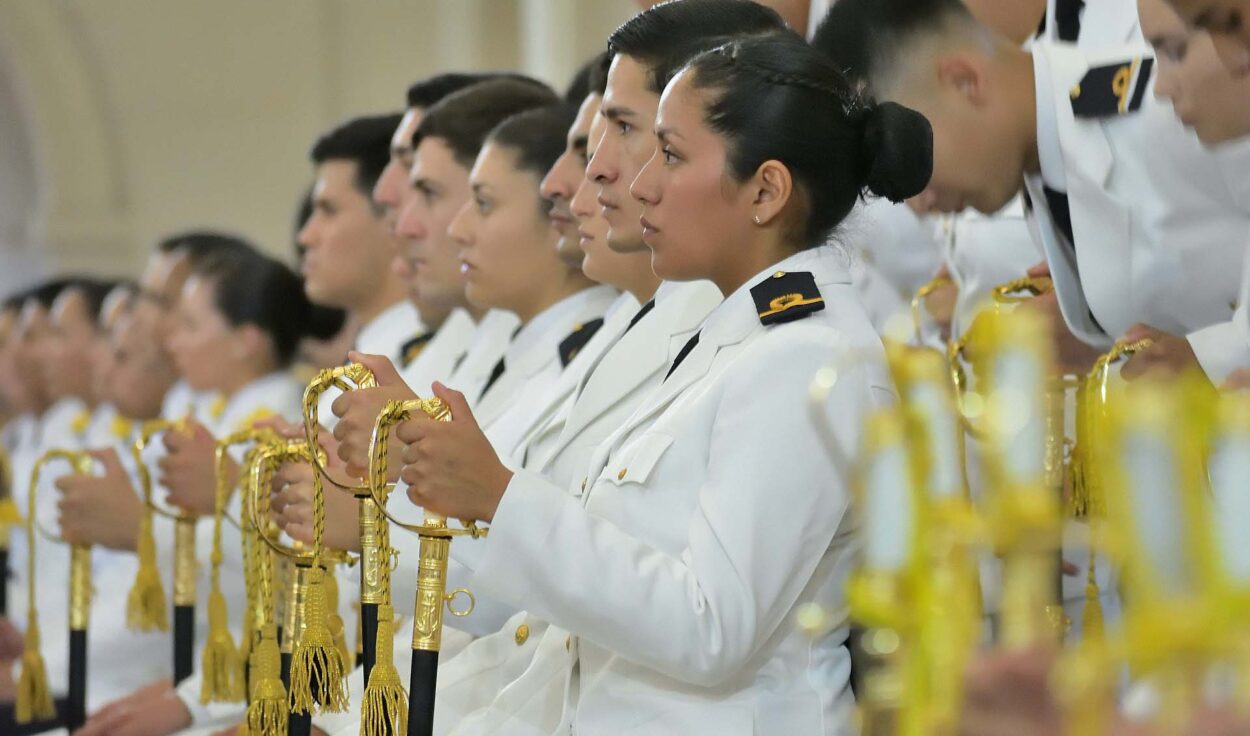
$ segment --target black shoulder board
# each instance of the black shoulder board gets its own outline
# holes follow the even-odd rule
[[[1154,62],[1152,56],[1127,60],[1121,63],[1091,68],[1069,94],[1073,111],[1077,117],[1091,118],[1113,116],[1135,111],[1140,108],[1148,87]]]
[[[761,321],[765,325],[793,321],[825,308],[824,302],[810,272],[785,272],[779,271],[750,289]]]
[[[434,336],[435,332],[427,332],[411,339],[403,345],[400,353],[404,368],[412,363]]]
[[[559,354],[562,365],[566,367],[570,363],[604,323],[603,318],[597,318],[588,322],[577,325],[574,329],[559,345]]]

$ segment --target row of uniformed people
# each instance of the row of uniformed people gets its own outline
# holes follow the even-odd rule
[[[485,327],[499,306],[518,316],[492,348],[474,339],[459,369],[434,377],[464,392],[437,387],[457,416],[447,430],[468,433],[448,447],[481,453],[469,464],[501,480],[516,472],[507,497],[561,506],[593,527],[605,513],[622,548],[601,550],[569,537],[568,562],[584,561],[580,581],[543,583],[562,590],[563,604],[552,609],[512,589],[497,597],[535,623],[553,621],[545,657],[484,668],[467,653],[448,662],[468,661],[464,705],[480,712],[513,674],[545,673],[546,717],[579,718],[579,728],[616,728],[611,699],[632,680],[652,691],[637,727],[682,729],[699,720],[731,725],[753,710],[764,723],[839,731],[849,721],[844,628],[809,647],[788,614],[803,599],[837,601],[851,549],[844,470],[825,459],[801,406],[807,378],[835,343],[864,358],[862,371],[849,371],[838,390],[839,425],[849,447],[864,409],[886,391],[877,341],[837,253],[818,246],[846,215],[865,185],[897,199],[917,193],[927,178],[926,125],[906,110],[860,106],[836,72],[798,39],[779,35],[702,59],[709,79],[688,71],[687,89],[669,113],[673,130],[662,156],[648,128],[660,107],[660,91],[689,56],[739,35],[780,31],[778,16],[748,3],[685,1],[641,16],[618,33],[597,128],[587,136],[596,152],[589,183],[562,184],[575,213],[586,273],[629,292],[606,313],[604,339],[553,330],[543,319],[567,319],[589,290],[500,278],[555,253],[537,187],[551,160],[552,122],[540,111],[464,136],[474,113],[497,112],[501,97],[521,94],[516,80],[483,84],[392,123],[401,167],[411,118],[422,117],[411,167],[412,185],[385,211],[415,257],[407,265],[419,300],[451,299],[421,313],[464,311]],[[189,709],[157,688],[105,709],[87,728],[116,733],[126,711],[146,714],[148,724],[184,724]],[[791,130],[771,133],[754,108],[735,106],[726,130],[705,126],[702,93],[723,101],[766,96],[785,108]],[[337,399],[339,454],[359,467],[360,431],[371,418],[366,391]],[[514,552],[488,542],[464,563],[480,586],[483,566],[514,557],[547,538],[520,520],[512,523]],[[336,268],[314,214],[304,232],[308,293],[315,298],[317,270]],[[639,585],[626,544],[636,546],[670,613],[655,617],[631,591]],[[585,668],[604,667],[602,691],[584,690],[565,713],[565,676],[582,656]],[[541,361],[567,363],[545,380],[527,380],[526,329],[546,345]],[[752,703],[776,665],[799,655],[803,662],[770,703]],[[719,172],[730,162],[737,197],[722,198],[719,178],[681,179],[679,160],[697,172]],[[286,497],[292,535],[299,537],[300,473],[290,468]],[[793,545],[762,537],[791,518],[793,505],[805,507]],[[353,170],[320,162],[314,199],[331,191],[334,177],[350,180]],[[511,649],[527,640],[511,624],[480,644]],[[634,618],[653,618],[645,647],[627,646]],[[662,704],[676,689],[703,695],[677,712]],[[835,121],[837,136],[822,136],[827,121],[798,114],[814,105]],[[526,263],[508,262],[502,244],[533,248]],[[599,604],[618,611],[621,620],[594,630]],[[493,392],[519,367],[513,390],[492,409]],[[588,600],[579,592],[596,582],[619,600]],[[747,590],[731,584],[730,569],[750,565]],[[673,507],[652,507],[653,487],[669,489]],[[758,138],[769,148],[737,157],[745,141]],[[553,171],[545,188],[558,207],[561,195]],[[604,208],[606,232],[596,237],[598,214],[592,196]],[[720,537],[757,541],[726,549],[715,541]],[[778,415],[798,421],[798,429],[773,426]],[[752,395],[759,388],[779,393],[774,403]],[[852,172],[834,165],[848,158],[864,162]],[[374,196],[386,206],[385,171]],[[518,414],[516,427],[496,430],[511,412]],[[509,717],[498,705],[477,717]],[[637,664],[606,659],[621,650]],[[472,364],[476,381],[456,381]],[[772,601],[758,617],[756,597]],[[326,219],[343,206],[326,202]],[[728,676],[744,666],[756,675]],[[592,496],[606,506],[583,507]],[[769,74],[777,63],[789,74]]]
[[[704,59],[723,76],[707,83],[721,101],[769,94],[789,106],[814,105],[842,120],[841,141],[784,150],[782,141],[816,139],[826,117],[783,116],[795,129],[778,133],[769,152],[796,168],[768,174],[760,151],[734,169],[742,197],[703,217],[681,215],[711,196],[708,180],[670,187],[662,169],[688,165],[719,172],[725,153],[762,134],[760,121],[738,106],[733,129],[717,133],[701,125],[704,110],[688,97],[671,114],[674,131],[662,154],[645,128],[661,109],[660,92],[688,56],[739,35],[775,33],[777,18],[749,4],[686,2],[652,10],[618,30],[605,88],[597,127],[589,127],[593,154],[583,181],[564,188],[564,197],[597,198],[607,224],[607,248],[647,260],[659,276],[699,282],[636,286],[630,319],[610,313],[603,349],[556,415],[516,453],[492,442],[489,418],[479,430],[472,395],[434,386],[456,417],[447,428],[418,422],[396,432],[410,443],[403,480],[414,480],[413,501],[457,516],[491,519],[510,536],[453,546],[453,553],[474,570],[473,586],[522,610],[500,630],[469,645],[440,672],[439,731],[526,733],[558,728],[651,732],[734,728],[753,718],[765,730],[841,730],[850,724],[844,628],[836,629],[766,698],[753,672],[770,671],[796,646],[808,650],[789,613],[804,599],[836,600],[851,550],[844,489],[801,412],[798,429],[771,431],[768,418],[801,408],[807,379],[828,355],[832,338],[851,354],[867,353],[861,372],[849,371],[838,391],[839,428],[849,443],[865,409],[887,390],[875,336],[838,255],[821,249],[786,257],[797,243],[817,244],[850,211],[866,171],[839,179],[832,162],[862,147],[869,162],[877,152],[864,142],[865,128],[876,125],[898,135],[900,150],[883,150],[874,185],[898,198],[918,191],[926,177],[924,122],[893,110],[843,110],[852,93],[817,55],[796,39],[783,36],[742,53],[758,55],[743,72],[719,54]],[[359,390],[337,402],[339,456],[358,469],[378,400]],[[725,549],[715,539],[745,539],[774,530],[795,505],[812,511],[796,545],[744,543],[741,550]],[[307,480],[282,491],[288,532],[308,532]],[[806,212],[792,212],[767,182],[775,173],[812,199]],[[592,276],[600,243],[593,235],[595,211],[572,207],[586,236],[586,272]],[[516,499],[518,519],[506,522],[470,494]],[[772,324],[818,313],[807,335],[782,327],[767,341]],[[746,590],[725,587],[732,567],[750,560]],[[419,198],[427,144],[437,143],[423,136],[412,168]],[[446,449],[425,472],[411,446]],[[437,487],[455,495],[456,511],[425,499]],[[329,730],[359,728],[352,720],[324,716],[316,723]],[[748,397],[752,390],[781,394],[782,410]],[[776,600],[764,621],[756,621],[757,594]],[[788,502],[759,503],[775,490],[803,495]],[[788,64],[792,79],[768,79],[770,64]],[[536,513],[562,515],[543,524],[524,517]],[[808,571],[791,578],[783,572],[796,565]],[[405,432],[434,432],[414,443]],[[732,653],[721,647],[727,634],[735,637]],[[672,260],[667,269],[660,260],[666,243]],[[559,184],[547,187],[559,209]],[[557,437],[544,459],[541,441]],[[628,706],[614,699],[635,692]],[[788,273],[790,259],[805,272]],[[584,135],[574,126],[571,145]]]
[[[651,151],[649,150],[645,150],[641,152],[641,156],[644,161],[639,161],[635,162],[635,171],[627,172],[627,174],[624,174],[620,171],[611,172],[618,178],[615,181],[619,182],[622,179],[630,179],[621,183],[616,185],[620,187],[625,187],[629,186],[632,179],[632,174],[635,174],[637,167],[640,167],[641,162],[643,162],[650,157]],[[413,243],[414,250],[419,249],[422,237],[418,236],[416,237],[411,237],[412,245]],[[500,364],[497,361],[493,364],[488,360],[482,361],[486,365],[491,365],[491,372],[494,372],[494,365],[503,365],[506,367],[507,363],[505,360],[504,364]],[[418,260],[415,271],[417,275],[421,275],[421,265],[424,265],[424,261]],[[605,186],[612,184],[611,180],[605,185],[600,180],[599,177],[595,177],[595,180],[600,182],[600,186]],[[514,632],[505,629],[504,634],[508,636],[515,636]],[[610,141],[610,135],[602,137],[601,142],[605,142]],[[510,452],[505,449],[500,449],[500,454],[505,455]],[[655,454],[661,454],[666,451],[662,449],[657,449]],[[625,201],[629,201],[629,196],[625,191],[625,196],[621,198],[625,200]],[[419,160],[415,161],[415,165],[420,165],[422,161]],[[422,309],[421,313],[423,317],[426,313],[426,310]],[[517,579],[524,580],[524,576],[517,576]],[[599,363],[600,366],[605,365],[606,361],[603,361]],[[351,442],[345,442],[344,446],[349,446]],[[610,216],[612,213],[610,206],[608,211]],[[611,120],[610,117],[605,116],[605,120]],[[359,451],[359,442],[357,442],[357,451]],[[651,92],[656,92],[660,90],[648,90]],[[640,325],[645,323],[644,321],[640,321]],[[359,455],[356,456],[357,461],[359,461]],[[466,166],[462,166],[461,165],[462,169],[466,169]],[[659,310],[659,307],[655,307],[656,311]],[[606,175],[604,175],[604,181],[606,181]],[[621,194],[621,192],[617,190],[617,194]],[[437,373],[433,376],[437,378]],[[556,671],[560,671],[558,666]],[[419,389],[420,389],[420,386],[415,386]],[[600,195],[600,199],[602,199],[602,195]],[[619,205],[617,205],[617,209],[619,209]],[[457,660],[452,660],[450,661],[454,662]],[[638,301],[641,301],[640,296]],[[656,96],[656,103],[657,101],[657,94]],[[422,191],[421,194],[425,194]],[[472,399],[471,395],[469,399]],[[489,377],[489,374],[486,375]],[[576,407],[576,404],[573,405]],[[661,302],[662,305],[662,299]],[[366,419],[367,422],[367,416]]]

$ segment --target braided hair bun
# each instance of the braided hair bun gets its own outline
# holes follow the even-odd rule
[[[729,170],[740,182],[750,178],[765,161],[777,161],[787,166],[795,183],[803,219],[801,236],[809,247],[826,241],[866,192],[897,202],[920,193],[926,187],[932,172],[932,129],[923,115],[894,103],[875,103],[862,97],[858,90],[832,62],[794,33],[786,32],[735,41],[695,57],[687,67],[692,85],[704,93],[704,121],[725,143]]]
[[[863,161],[866,187],[874,194],[897,203],[921,193],[928,184],[932,173],[933,157],[933,140],[932,129],[927,119],[919,113],[893,102],[883,102],[869,107],[863,122]]]

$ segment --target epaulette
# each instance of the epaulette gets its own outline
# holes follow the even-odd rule
[[[567,366],[600,328],[605,321],[601,318],[597,318],[577,325],[571,333],[560,342],[558,350],[562,366]]]
[[[754,300],[759,318],[764,325],[787,322],[799,319],[824,309],[824,303],[811,272],[788,272],[779,271],[750,289]]]
[[[1153,57],[1139,57],[1119,63],[1090,68],[1082,79],[1070,92],[1071,106],[1076,117],[1089,118],[1107,117],[1136,111],[1141,106],[1149,83],[1154,62]]]

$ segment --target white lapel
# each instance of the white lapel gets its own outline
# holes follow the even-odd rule
[[[634,391],[658,371],[666,371],[678,352],[720,300],[720,294],[711,282],[661,284],[653,310],[620,338],[590,369],[577,388],[578,394],[556,445],[547,457],[548,462],[579,435],[584,428]]]
[[[1055,224],[1049,210],[1040,176],[1027,176],[1025,180],[1026,189],[1033,204],[1027,220],[1031,234],[1042,250],[1050,269],[1064,318],[1073,334],[1084,342],[1094,345],[1108,344],[1108,338],[1090,318],[1088,305],[1085,300],[1081,279],[1077,275],[1076,256]]]

